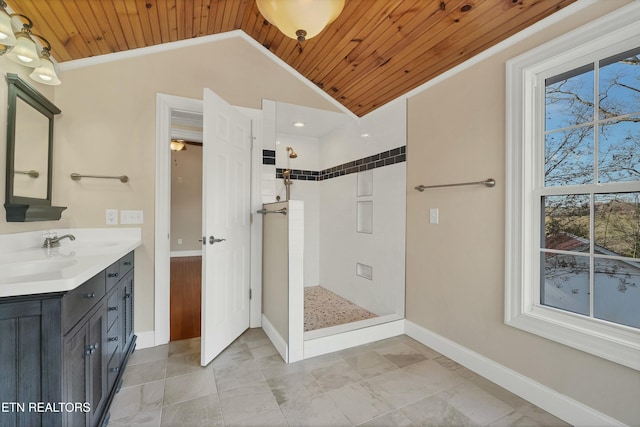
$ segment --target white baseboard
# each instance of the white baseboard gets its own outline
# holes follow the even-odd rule
[[[151,331],[135,332],[137,336],[136,345],[136,349],[140,349],[147,348],[155,346],[155,331]]]
[[[264,331],[270,340],[285,362],[287,362],[287,358],[288,352],[286,340],[279,334],[275,328],[263,313],[262,318],[262,327]]]
[[[308,339],[304,341],[304,358],[306,359],[360,345],[400,335],[404,333],[404,319],[394,321],[359,329],[322,337],[318,338]]]
[[[548,412],[575,426],[625,426],[619,421],[614,419],[533,380],[494,361],[452,341],[428,330],[410,321],[404,320],[404,333],[414,339],[444,355]]]

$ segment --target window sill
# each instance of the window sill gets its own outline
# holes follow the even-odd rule
[[[505,319],[506,324],[597,356],[620,364],[636,370],[640,370],[640,334],[631,328],[622,328],[618,325],[610,326],[605,322],[576,315],[551,308],[540,306],[534,306],[529,310]]]

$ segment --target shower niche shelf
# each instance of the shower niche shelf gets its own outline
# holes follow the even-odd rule
[[[357,201],[357,232],[362,233],[373,234],[373,201]]]

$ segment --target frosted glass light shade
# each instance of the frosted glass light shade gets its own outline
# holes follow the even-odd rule
[[[11,19],[8,14],[4,11],[0,11],[0,44],[7,46],[11,46],[15,45],[17,41],[13,31],[11,23]]]
[[[56,74],[54,66],[51,60],[45,56],[41,56],[40,59],[40,65],[36,68],[33,71],[30,75],[30,78],[40,83],[48,85],[57,85],[61,84],[61,82]]]
[[[37,51],[35,42],[26,34],[22,33],[17,33],[17,41],[15,45],[7,55],[8,58],[17,63],[34,68],[40,64],[40,58]]]
[[[294,39],[298,39],[297,30],[303,30],[306,32],[305,39],[310,39],[318,34],[330,23],[336,19],[341,12],[344,6],[345,0],[255,0],[260,12],[270,23],[274,25],[283,33],[287,36]]]

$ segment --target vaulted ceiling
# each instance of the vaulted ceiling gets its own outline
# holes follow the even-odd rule
[[[396,98],[575,1],[571,0],[347,0],[341,15],[319,35],[300,44],[295,40],[287,38],[261,16],[253,0],[6,0],[12,11],[30,16],[34,23],[33,31],[51,41],[53,57],[59,62],[63,62],[240,29],[256,40],[359,117]]]

